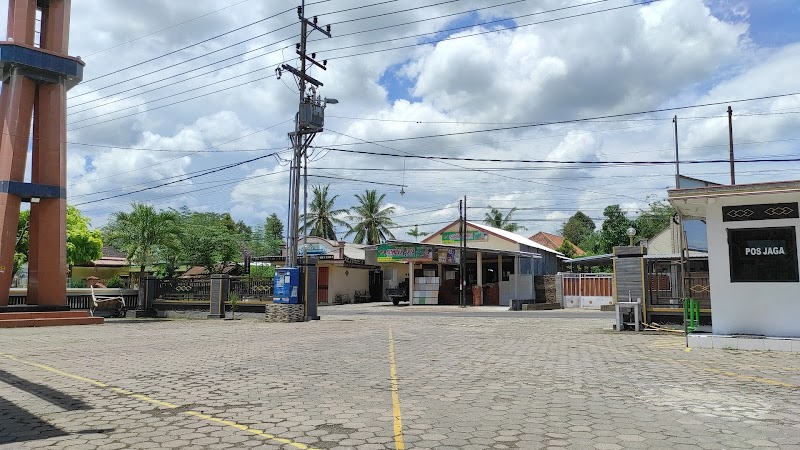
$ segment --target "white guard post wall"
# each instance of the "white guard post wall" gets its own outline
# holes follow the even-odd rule
[[[713,334],[748,334],[781,337],[800,337],[800,282],[731,282],[730,263],[727,229],[748,228],[765,228],[794,226],[797,242],[800,242],[800,219],[788,219],[724,222],[722,208],[726,206],[796,202],[800,201],[800,193],[772,193],[757,195],[746,195],[716,198],[706,206],[711,294]]]

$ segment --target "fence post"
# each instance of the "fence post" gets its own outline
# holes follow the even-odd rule
[[[225,274],[212,274],[210,282],[210,309],[207,318],[225,318],[225,304],[228,300],[230,291],[230,276]]]
[[[159,279],[155,277],[147,277],[145,283],[145,309],[153,309],[155,301],[157,292],[157,286]]]

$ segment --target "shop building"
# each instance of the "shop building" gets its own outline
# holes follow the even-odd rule
[[[466,287],[464,291],[467,303],[473,305],[487,305],[510,306],[512,300],[535,301],[535,276],[555,274],[561,254],[520,235],[477,223],[467,222],[465,267]],[[459,287],[461,255],[460,250],[461,238],[458,220],[453,223],[428,237],[421,243],[391,242],[366,249],[367,264],[379,264],[383,272],[383,282],[384,292],[399,286],[407,287],[412,304],[459,304],[461,291]]]
[[[298,256],[300,262],[305,254],[317,261],[317,301],[321,304],[346,303],[372,301],[381,301],[381,281],[379,267],[365,264],[365,246],[341,241],[337,242],[314,236],[308,236],[305,245],[301,245]],[[287,250],[284,245],[281,256],[271,256],[253,257],[251,261],[272,263],[277,267],[283,267],[286,257]]]

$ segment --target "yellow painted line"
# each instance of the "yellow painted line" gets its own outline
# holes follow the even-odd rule
[[[20,363],[73,379],[85,382],[101,388],[106,388],[116,393],[171,409],[178,409],[177,405],[117,387],[113,387],[105,383],[99,381],[65,372],[46,365],[26,361],[12,355],[0,353],[0,356],[13,360]],[[294,447],[301,450],[321,450],[309,446],[305,444],[276,436],[268,433],[262,430],[254,429],[234,421],[219,418],[190,410],[182,413],[192,416],[217,423],[266,438],[266,439],[271,440]],[[394,365],[394,360],[392,355],[392,365]],[[397,447],[399,450],[403,447]]]
[[[760,377],[745,375],[729,371],[720,370],[720,369],[705,368],[704,370],[710,372],[724,375],[730,377],[744,380],[753,381],[765,384],[778,386],[791,388],[795,388],[799,386],[796,386],[791,384],[769,379]]]
[[[402,428],[402,421],[399,397],[399,393],[396,366],[394,350],[393,332],[391,327],[389,327],[389,349],[390,369],[391,387],[393,406],[394,428],[395,450],[405,450]]]
[[[96,386],[105,388],[110,386],[102,382],[88,378],[76,375],[61,371],[52,367],[46,365],[35,363],[30,362],[22,360],[12,355],[6,354],[0,354],[2,356],[20,363],[34,367],[53,373],[70,378],[85,382]]]

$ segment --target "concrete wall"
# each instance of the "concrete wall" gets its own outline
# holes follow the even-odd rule
[[[722,206],[791,202],[800,201],[798,194],[773,194],[755,196],[742,196],[730,198],[719,198],[712,204],[707,205],[707,233],[709,249],[709,258],[711,293],[711,303],[713,314],[713,333],[718,334],[750,334],[785,337],[800,337],[800,282],[772,282],[760,283],[744,282],[730,283],[729,252],[727,241],[727,229],[796,226],[796,235],[800,227],[800,219],[790,219],[730,222],[722,222]],[[796,237],[800,244],[800,234]]]
[[[347,294],[352,300],[355,290],[364,291],[369,289],[369,270],[349,268],[337,266],[330,266],[329,271],[329,286],[328,291],[329,301],[333,300],[336,294]]]

